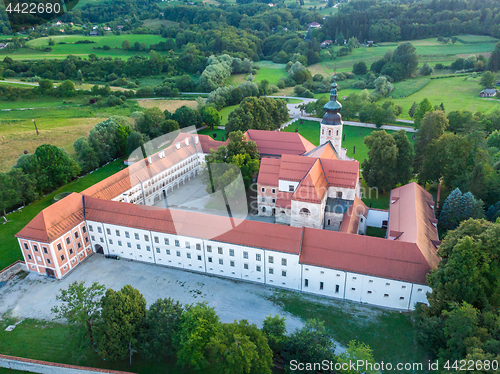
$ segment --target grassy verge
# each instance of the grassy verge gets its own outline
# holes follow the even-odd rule
[[[376,227],[367,227],[366,234],[368,236],[383,238],[385,238],[387,229],[384,229]]]
[[[59,193],[64,192],[80,192],[85,189],[119,171],[123,166],[123,160],[116,160],[92,173],[82,177],[64,186],[45,196],[40,200],[33,203],[23,208],[21,212],[15,212],[7,215],[7,219],[13,221],[1,226],[0,235],[0,270],[18,260],[22,260],[22,255],[17,240],[14,235],[18,232],[42,210],[51,204],[54,196]]]
[[[394,364],[401,362],[424,362],[424,357],[415,340],[415,328],[411,314],[385,310],[369,306],[341,301],[329,301],[316,297],[284,291],[276,291],[271,300],[286,311],[304,320],[315,318],[324,322],[326,327],[330,330],[333,339],[344,347],[352,340],[360,341],[369,345],[373,350],[374,357],[376,362],[390,362]]]

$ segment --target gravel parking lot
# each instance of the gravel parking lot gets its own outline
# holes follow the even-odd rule
[[[285,315],[287,322],[287,330],[292,333],[296,328],[303,326],[303,321],[283,311],[266,298],[276,290],[264,286],[245,282],[239,282],[155,265],[123,260],[111,260],[95,254],[79,266],[63,280],[55,280],[32,273],[23,279],[16,277],[0,288],[0,316],[11,310],[12,316],[22,319],[31,318],[50,320],[53,316],[50,310],[57,303],[56,296],[61,288],[67,288],[70,283],[76,281],[85,281],[89,286],[94,280],[116,291],[128,283],[138,289],[144,296],[149,305],[159,298],[170,297],[184,304],[188,304],[206,301],[209,305],[214,307],[220,316],[222,322],[228,323],[238,319],[246,319],[260,327],[266,316],[278,314]]]

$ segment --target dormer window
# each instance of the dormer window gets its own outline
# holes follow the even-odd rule
[[[289,192],[294,192],[294,186],[293,185],[289,185]]]

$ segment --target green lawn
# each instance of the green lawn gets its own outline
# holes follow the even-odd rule
[[[385,238],[387,229],[384,229],[376,227],[367,227],[366,234],[368,236],[383,238]]]
[[[254,80],[255,82],[259,82],[263,80],[267,80],[271,84],[277,84],[280,79],[281,78],[286,76],[285,64],[276,64],[269,61],[261,61],[254,64],[260,68],[257,72],[257,74]]]
[[[135,42],[144,43],[149,47],[150,44],[155,44],[165,40],[160,35],[136,34],[126,34],[122,35],[109,35],[96,37],[92,37],[84,35],[59,35],[50,37],[56,43],[51,47],[53,52],[45,52],[30,48],[43,47],[48,47],[49,37],[38,38],[27,42],[28,48],[24,48],[12,51],[0,51],[0,57],[3,59],[2,55],[8,55],[14,59],[33,59],[56,58],[64,58],[69,54],[86,57],[90,54],[94,53],[99,56],[123,58],[128,58],[134,55],[147,55],[147,52],[126,51],[121,49],[122,41],[127,40],[133,45]],[[84,44],[73,44],[80,40],[88,40],[93,41],[96,43]],[[111,50],[95,49],[93,47],[102,47],[106,45],[110,46]],[[68,44],[59,44],[61,41]]]
[[[10,355],[52,362],[108,369],[120,370],[130,372],[151,374],[190,374],[195,372],[190,370],[184,370],[176,366],[175,360],[160,362],[148,362],[144,360],[137,353],[132,357],[133,367],[129,367],[128,360],[114,362],[104,361],[97,356],[88,343],[88,338],[83,336],[82,332],[65,324],[35,320],[25,320],[10,332],[4,332],[5,327],[14,320],[8,319],[0,322],[0,353]],[[209,369],[205,372],[212,374]]]
[[[51,204],[54,196],[59,193],[64,192],[80,192],[85,189],[117,172],[123,168],[123,160],[116,160],[92,173],[80,178],[77,180],[66,185],[47,195],[40,200],[29,205],[23,208],[21,212],[16,212],[6,215],[7,219],[13,221],[1,226],[0,235],[0,270],[14,262],[23,259],[17,240],[14,235],[18,232],[42,210]],[[2,343],[0,337],[0,348]]]
[[[221,121],[220,125],[223,126],[225,126],[226,125],[228,121],[228,117],[230,113],[234,111],[238,106],[239,108],[239,104],[237,105],[229,106],[222,108],[219,112],[219,113],[221,117]]]
[[[271,300],[291,314],[304,320],[314,318],[324,322],[331,333],[333,339],[345,347],[351,340],[355,340],[366,343],[372,348],[374,357],[376,362],[390,362],[394,364],[400,362],[424,362],[425,357],[417,345],[415,338],[415,326],[411,314],[379,309],[374,307],[341,301],[337,302],[329,302],[317,297],[302,295],[282,290],[284,291],[276,291]]]
[[[215,140],[219,140],[222,141],[223,139],[226,140],[225,135],[225,130],[217,129],[212,130],[210,129],[204,129],[200,131],[198,131],[198,134],[207,135],[208,135],[215,139]],[[213,135],[215,132],[216,136],[214,137]]]

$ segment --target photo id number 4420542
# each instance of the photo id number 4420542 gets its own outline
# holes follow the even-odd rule
[[[36,3],[7,3],[5,9],[7,13],[30,14],[41,14],[45,13],[49,14],[54,13],[61,13],[61,4],[56,2],[57,3],[46,2],[48,3],[39,2],[41,3]]]

